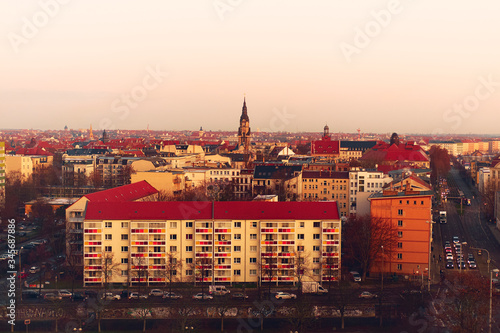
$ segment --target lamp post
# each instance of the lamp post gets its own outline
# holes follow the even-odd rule
[[[384,255],[385,257],[384,251],[384,247],[383,245],[381,246],[382,252],[382,261],[381,278],[381,290],[383,293],[383,287],[384,271]]]
[[[483,248],[479,248],[471,247],[471,249],[473,249],[485,251],[487,252],[488,256],[487,262],[488,272],[490,272],[490,262],[491,262],[490,258],[490,254],[488,250]]]
[[[20,296],[20,304],[22,300],[22,280],[21,276],[22,270],[22,262],[21,258],[23,247],[24,246],[21,246],[18,253],[19,259],[19,274]]]
[[[498,269],[494,269],[490,271],[490,289],[489,308],[489,333],[491,333],[492,329],[492,288],[493,272],[498,273],[499,271]]]

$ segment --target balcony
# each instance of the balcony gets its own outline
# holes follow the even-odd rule
[[[217,257],[222,258],[231,257],[231,252],[226,252],[228,253],[215,253],[215,257]]]
[[[95,283],[101,283],[102,279],[100,278],[90,277],[86,278],[88,277],[84,278],[84,282]]]
[[[339,255],[339,253],[329,252],[331,253],[323,253],[322,256],[325,257],[338,257]]]
[[[229,228],[217,228],[213,231],[215,231],[215,233],[231,233],[231,229]]]
[[[215,280],[215,282],[229,282],[231,281],[231,277],[216,277]]]
[[[139,252],[141,253],[131,253],[131,257],[141,258],[145,258],[148,257],[148,253],[144,252]]]
[[[102,242],[100,241],[86,241],[85,244],[85,246],[101,246],[102,244]],[[78,242],[72,242],[72,244],[78,244]]]
[[[196,241],[196,245],[199,246],[197,245],[202,246],[210,246],[214,243],[212,241],[204,240],[202,241]]]
[[[331,265],[322,265],[322,268],[325,269],[335,269],[335,270],[339,269],[339,265],[337,264],[333,264]]]
[[[339,233],[339,228],[324,228],[323,231],[323,233]]]
[[[231,245],[231,241],[216,241],[215,244],[217,246],[225,246],[223,245],[229,246]]]
[[[87,233],[101,233],[102,230],[100,229],[93,229],[87,228],[89,229],[84,229],[84,232]]]
[[[152,258],[159,258],[167,256],[165,252],[149,252],[149,257]]]
[[[216,270],[231,270],[231,265],[217,265],[213,268]]]
[[[102,266],[98,265],[88,265],[90,266],[85,266],[85,270],[101,270],[102,268]]]
[[[84,256],[84,258],[99,258],[103,255],[100,253],[85,253]],[[72,253],[73,254],[75,254],[76,251]]]
[[[339,240],[325,240],[327,241],[323,241],[323,245],[338,245],[340,244]]]
[[[147,241],[132,241],[131,244],[133,246],[146,246],[150,243]]]
[[[213,229],[211,228],[196,228],[195,231],[196,233],[207,234],[207,233],[211,234]]]
[[[282,252],[277,254],[279,255],[277,256],[282,257],[294,257],[295,255],[295,253],[290,252],[286,253],[288,252]]]
[[[210,258],[212,257],[212,253],[196,253],[196,257],[201,258]]]
[[[166,241],[149,241],[149,245],[152,246],[159,246],[164,245],[162,246],[166,245]],[[144,245],[146,245],[145,243]]]
[[[264,240],[266,241],[261,241],[261,245],[277,245],[278,243],[278,241],[274,240]]]
[[[69,231],[69,233],[74,234],[83,234],[84,229],[83,231],[83,229],[78,229],[70,228]]]

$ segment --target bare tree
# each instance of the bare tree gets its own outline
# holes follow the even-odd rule
[[[163,274],[165,278],[165,283],[168,288],[169,292],[172,293],[172,288],[174,283],[180,281],[181,277],[177,273],[182,271],[182,265],[181,261],[177,259],[177,252],[168,252],[165,259],[165,270],[163,270]]]
[[[214,303],[214,307],[216,315],[221,318],[221,332],[225,331],[224,330],[224,318],[228,316],[230,313],[236,309],[234,306],[223,297],[217,297]]]
[[[397,230],[390,220],[380,218],[376,218],[366,215],[364,216],[356,217],[349,219],[344,228],[344,232],[345,240],[342,244],[346,244],[346,253],[349,258],[357,262],[361,267],[363,280],[365,280],[367,272],[369,272],[373,264],[377,259],[381,259],[383,245],[386,256],[392,254],[397,245]]]
[[[102,283],[104,288],[104,292],[106,292],[108,288],[109,282],[112,278],[113,274],[117,274],[120,270],[119,268],[120,264],[116,262],[114,257],[114,253],[106,252],[102,255],[101,260]]]
[[[144,280],[147,286],[147,282],[149,278],[149,271],[148,266],[147,259],[143,257],[136,257],[131,259],[133,260],[133,261],[130,266],[130,270],[129,274],[138,279],[137,280],[138,291],[140,294],[141,290],[141,285]]]
[[[302,294],[302,283],[304,277],[312,277],[312,273],[310,268],[311,266],[311,262],[309,253],[305,251],[295,251],[293,262],[293,273],[298,284],[298,295],[301,296]]]
[[[213,266],[213,262],[212,258],[196,258],[196,266],[195,271],[196,281],[200,281],[201,291],[203,293],[205,293],[205,288],[207,280],[208,281],[212,274]]]
[[[331,305],[335,308],[340,312],[341,320],[341,328],[344,329],[345,325],[345,314],[348,306],[352,304],[356,298],[356,289],[351,288],[349,282],[345,280],[340,280],[335,284],[334,288],[329,289],[329,294]]]
[[[286,317],[291,326],[292,331],[300,333],[305,332],[308,330],[315,319],[314,314],[314,306],[307,297],[301,297],[292,303],[291,307],[287,307],[288,313],[287,311]]]

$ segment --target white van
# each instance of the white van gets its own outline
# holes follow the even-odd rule
[[[225,295],[230,293],[230,292],[225,286],[215,285],[210,285],[209,288],[209,293],[215,295]]]
[[[355,282],[361,282],[361,275],[356,271],[351,271],[350,273],[352,277]]]

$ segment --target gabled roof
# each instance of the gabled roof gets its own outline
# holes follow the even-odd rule
[[[271,220],[275,219],[286,220],[339,220],[339,215],[337,205],[335,201],[327,202],[256,202],[252,201],[246,202],[213,202],[213,215],[214,219],[243,220]],[[107,203],[90,201],[87,205],[85,220],[173,220],[212,219],[212,202],[153,202]]]
[[[86,198],[92,202],[126,202],[135,201],[159,192],[146,181],[141,181],[135,183],[105,190],[85,195]]]

